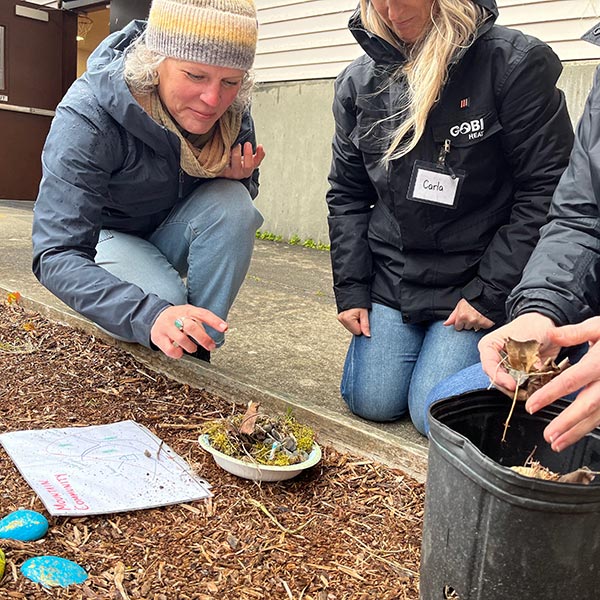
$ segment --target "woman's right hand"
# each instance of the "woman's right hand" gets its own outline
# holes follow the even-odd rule
[[[340,312],[338,315],[338,321],[350,332],[355,335],[365,335],[366,337],[370,337],[370,330],[368,313],[368,309],[364,308],[355,308]]]
[[[589,350],[577,363],[571,366],[531,395],[526,404],[526,410],[532,414],[556,400],[574,392],[578,391],[577,397],[556,417],[549,424],[544,431],[544,437],[554,451],[559,452],[576,442],[589,432],[596,428],[600,423],[600,317],[594,317],[575,325],[570,325],[554,329],[548,334],[554,343],[564,347],[570,347],[585,343],[589,343]]]
[[[215,343],[205,330],[203,324],[207,325],[218,331],[224,332],[228,329],[228,324],[209,310],[188,304],[176,306],[170,306],[160,313],[153,324],[150,337],[152,342],[167,356],[178,359],[184,355],[184,351],[191,354],[197,350],[197,343],[210,351],[215,349]]]

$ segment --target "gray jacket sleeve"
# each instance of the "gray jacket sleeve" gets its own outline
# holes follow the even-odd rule
[[[121,280],[95,264],[94,260],[102,219],[102,209],[108,194],[108,184],[112,172],[121,166],[123,152],[117,127],[97,106],[90,108],[93,103],[81,102],[77,110],[65,104],[59,106],[43,151],[42,159],[43,175],[37,200],[35,205],[32,237],[33,245],[33,271],[42,284],[69,306],[111,333],[126,340],[150,346],[150,330],[157,316],[170,304],[152,294],[146,294],[139,287]]]
[[[578,125],[575,142],[568,166],[562,177],[553,197],[548,222],[541,230],[541,237],[524,271],[521,281],[508,298],[507,311],[511,318],[527,312],[539,312],[550,317],[559,325],[578,322],[600,313],[600,70],[597,69],[593,87],[589,95],[583,115]]]

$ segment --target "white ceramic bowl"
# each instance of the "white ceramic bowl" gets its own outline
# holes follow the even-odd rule
[[[281,466],[261,465],[243,461],[229,456],[215,449],[211,446],[207,433],[199,436],[198,440],[199,444],[203,449],[212,454],[215,461],[219,466],[230,473],[243,478],[258,481],[279,481],[293,478],[303,470],[313,466],[319,462],[321,458],[321,448],[315,443],[306,461],[297,464],[286,466]]]

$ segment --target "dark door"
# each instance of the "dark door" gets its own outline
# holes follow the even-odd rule
[[[65,11],[49,9],[15,0],[0,0],[0,199],[32,200],[36,197],[41,175],[41,152],[56,106],[75,78],[77,53],[76,41],[77,27],[76,15]]]
[[[151,0],[112,0],[110,4],[110,31],[113,32],[121,29],[126,26],[129,22],[135,19],[146,20],[148,16],[150,8]]]

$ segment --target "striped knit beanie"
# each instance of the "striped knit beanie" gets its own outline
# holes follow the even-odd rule
[[[254,0],[153,0],[149,15],[146,33],[146,46],[150,49],[166,56],[182,60],[248,71],[252,66],[256,47],[258,26]]]

